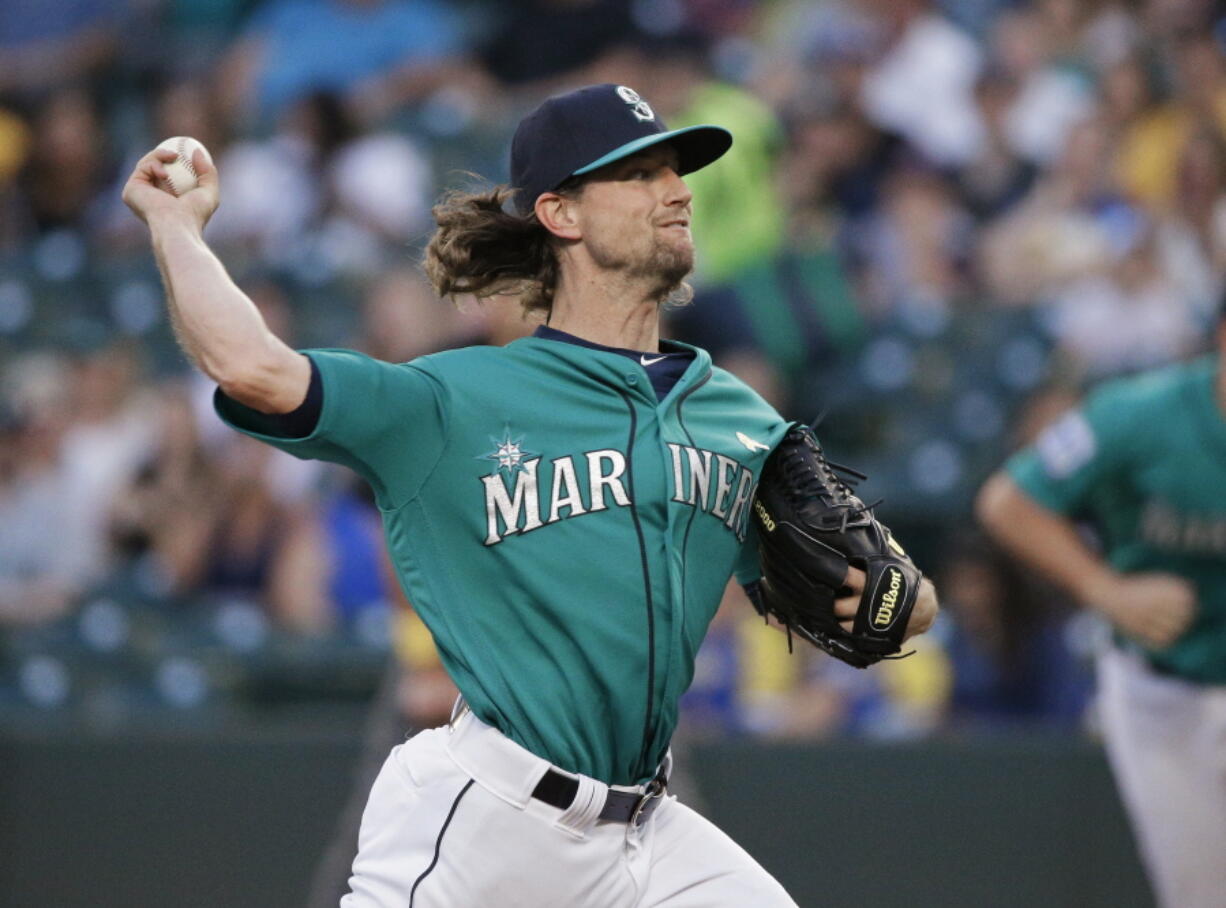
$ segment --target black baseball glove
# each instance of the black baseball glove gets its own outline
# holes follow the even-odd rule
[[[827,461],[811,428],[795,423],[764,464],[753,506],[763,578],[748,592],[760,614],[774,618],[789,632],[789,649],[793,633],[855,667],[864,668],[885,658],[898,657],[922,577],[903,549],[848,485],[865,476]],[[851,633],[844,630],[833,612],[835,600],[852,592],[844,584],[849,563],[865,572],[867,578]]]

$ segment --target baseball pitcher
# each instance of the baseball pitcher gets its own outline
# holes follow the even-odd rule
[[[690,194],[681,176],[719,159],[733,139],[719,126],[667,130],[646,100],[627,86],[597,85],[550,99],[520,123],[511,148],[512,187],[446,196],[434,210],[439,227],[428,248],[426,268],[440,294],[516,294],[527,308],[547,312],[547,326],[503,348],[471,347],[393,365],[348,350],[293,351],[272,335],[200,237],[219,197],[216,171],[198,155],[199,187],[176,198],[156,187],[166,158],[154,152],[141,161],[125,189],[125,201],[148,223],[181,344],[196,364],[217,382],[216,410],[232,427],[297,455],[345,463],[372,484],[400,582],[427,626],[462,697],[448,726],[420,733],[393,750],[369,794],[346,906],[792,906],[779,882],[713,825],[668,795],[669,742],[700,644],[731,574],[750,585],[761,576],[751,514],[762,465],[791,428],[769,405],[700,349],[659,339],[658,313],[693,267]],[[851,630],[861,605],[865,572],[849,557],[827,602]],[[908,574],[914,588],[887,590],[890,605],[907,600],[906,630],[925,630],[937,610],[932,585]]]

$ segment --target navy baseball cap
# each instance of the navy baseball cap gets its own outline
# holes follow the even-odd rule
[[[510,160],[511,184],[516,188],[515,207],[522,216],[532,211],[539,195],[556,189],[571,176],[582,175],[656,145],[666,142],[679,153],[679,175],[696,171],[721,157],[732,145],[732,135],[720,126],[702,125],[670,130],[638,93],[625,85],[599,84],[549,98],[521,121],[512,140]]]

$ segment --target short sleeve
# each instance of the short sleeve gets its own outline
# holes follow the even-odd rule
[[[1081,511],[1097,490],[1123,474],[1143,433],[1137,432],[1138,410],[1108,388],[1088,398],[1083,406],[1069,411],[1042,432],[1031,446],[1016,454],[1006,465],[1006,470],[1021,489],[1045,507],[1067,515]]]
[[[750,520],[746,535],[746,539],[742,544],[735,563],[733,572],[737,582],[743,586],[747,586],[761,579],[762,573],[758,551],[758,542],[756,528]]]
[[[302,438],[289,438],[267,433],[266,417],[218,392],[213,401],[220,419],[236,430],[302,458],[325,460],[348,466],[371,483],[381,508],[396,508],[415,496],[442,454],[447,428],[445,387],[434,375],[414,363],[390,364],[353,351],[341,350],[304,350],[318,369],[323,391],[322,411],[314,431]]]

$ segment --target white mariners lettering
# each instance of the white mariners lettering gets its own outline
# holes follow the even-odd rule
[[[519,461],[517,468],[508,475],[501,469],[480,478],[484,488],[487,525],[485,545],[492,546],[515,534],[521,534],[571,518],[608,509],[610,493],[614,504],[625,507],[632,503],[622,480],[628,466],[625,457],[620,451],[608,449],[557,458],[550,461],[551,477],[547,482],[539,476],[541,457]],[[583,478],[581,456],[585,456],[588,475]],[[590,492],[590,501],[585,501],[584,494]],[[542,522],[541,514],[546,512],[547,516]],[[543,497],[548,486],[548,499]]]
[[[486,514],[485,546],[495,545],[516,534],[523,534],[570,518],[608,510],[612,506],[627,507],[633,503],[624,479],[629,465],[624,453],[613,448],[554,458],[548,462],[550,474],[541,476],[541,456],[523,457],[508,468],[501,465],[491,474],[482,477]],[[740,540],[744,540],[756,483],[753,471],[726,455],[675,443],[668,443],[671,462],[672,502],[687,505],[715,517]],[[498,452],[478,459],[497,460]]]
[[[740,537],[744,535],[744,524],[748,517],[747,503],[752,499],[754,490],[756,486],[752,472],[747,469],[742,469],[738,480],[736,492],[725,525]]]
[[[1156,549],[1184,556],[1221,558],[1226,556],[1226,513],[1198,512],[1180,508],[1161,498],[1146,499],[1142,507],[1138,527],[1140,540]]]
[[[484,544],[490,546],[502,541],[503,536],[521,532],[528,532],[541,526],[539,507],[537,472],[541,458],[519,462],[520,469],[514,472],[514,492],[509,494],[500,471],[481,477],[485,490],[485,499],[487,515],[487,536]],[[506,530],[500,534],[498,528],[500,519]],[[523,526],[519,525],[522,517],[524,521]]]
[[[626,86],[617,86],[616,92],[619,96],[630,108],[635,118],[641,122],[653,121],[655,117],[653,110],[645,100],[633,89]]]
[[[715,498],[710,511],[717,517],[722,519],[726,516],[727,500],[733,486],[733,477],[739,466],[736,461],[723,455],[716,455],[717,466],[716,473],[717,484]]]
[[[717,518],[743,542],[756,483],[754,472],[731,457],[684,445],[669,443],[672,465],[673,494],[671,501],[690,505]],[[715,489],[710,486],[714,458]]]
[[[569,517],[587,513],[580,492],[580,485],[576,477],[575,466],[571,457],[567,456],[551,461],[553,472],[551,488],[551,501],[547,523],[553,523],[560,519],[562,508],[570,509]]]
[[[675,443],[668,443],[667,447],[669,448],[672,460],[673,472],[673,495],[671,500],[677,502],[685,502],[686,500],[682,493],[683,480],[682,457],[682,446]]]
[[[706,501],[709,493],[711,465],[711,452],[689,447],[685,448],[690,469],[690,479],[688,495],[686,499],[687,503],[697,506],[703,510],[707,509]]]
[[[607,506],[604,495],[606,487],[612,491],[614,500],[619,506],[629,506],[630,500],[621,481],[626,469],[626,461],[622,452],[611,449],[587,452],[590,492],[590,512],[604,510]],[[606,472],[600,465],[607,461],[611,468]]]

